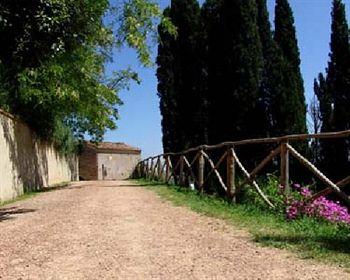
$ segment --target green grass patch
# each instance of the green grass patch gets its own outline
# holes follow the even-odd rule
[[[32,192],[24,193],[24,194],[19,196],[14,199],[5,201],[0,201],[0,207],[10,204],[20,201],[32,198],[40,193],[41,192],[34,191],[36,192]]]
[[[269,246],[286,249],[290,250],[297,253],[299,257],[307,259],[314,259],[321,262],[335,264],[350,270],[350,231],[349,227],[337,225],[309,218],[304,218],[293,221],[287,221],[283,214],[277,214],[271,211],[262,209],[253,205],[245,204],[239,204],[233,205],[226,201],[218,197],[214,196],[202,195],[197,192],[177,187],[167,187],[163,184],[139,180],[139,184],[147,186],[161,197],[170,201],[176,205],[187,207],[196,212],[209,216],[223,219],[239,228],[248,230],[252,235],[255,241],[265,246]]]

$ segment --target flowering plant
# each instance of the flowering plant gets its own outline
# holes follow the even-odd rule
[[[298,184],[291,185],[291,190],[287,192],[284,186],[279,185],[279,194],[283,199],[285,207],[285,211],[287,219],[293,220],[299,217],[304,216],[322,219],[334,223],[341,223],[345,224],[350,225],[350,216],[349,212],[347,208],[341,205],[339,201],[335,202],[326,198],[322,196],[311,202],[307,200],[312,196],[312,191],[308,187],[304,187]]]

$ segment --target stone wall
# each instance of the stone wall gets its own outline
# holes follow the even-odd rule
[[[98,165],[98,180],[114,180],[127,179],[131,177],[137,164],[141,158],[140,154],[130,153],[124,152],[126,153],[98,153],[97,159]],[[105,168],[102,171],[102,165]]]
[[[0,201],[4,201],[13,199],[27,191],[39,190],[45,188],[68,181],[74,181],[78,179],[78,161],[75,155],[69,157],[62,155],[56,151],[52,145],[39,140],[35,134],[30,130],[26,124],[10,115],[0,110]]]

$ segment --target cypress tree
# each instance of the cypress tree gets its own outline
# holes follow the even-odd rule
[[[328,90],[330,90],[333,96],[334,112],[334,130],[338,131],[350,129],[350,115],[349,111],[350,105],[350,60],[349,37],[348,25],[346,20],[345,7],[341,0],[333,0],[332,23],[332,28],[330,61],[328,65],[327,78]],[[332,174],[335,178],[340,179],[348,173],[350,167],[349,160],[349,140],[340,139],[335,142],[335,154],[332,156],[337,159],[337,168],[332,171]]]
[[[333,0],[330,52],[329,57],[330,59],[327,70],[327,77],[320,76],[316,93],[320,103],[320,107],[323,125],[322,126],[322,131],[337,131],[350,129],[350,115],[349,111],[350,105],[350,57],[349,34],[345,11],[345,6],[341,0]],[[339,139],[330,142],[323,141],[321,152],[325,168],[327,172],[332,178],[339,179],[347,174],[350,167],[349,160],[349,140]]]
[[[158,54],[156,62],[158,66],[157,70],[158,86],[158,95],[160,99],[160,110],[162,118],[161,125],[162,123],[163,145],[164,152],[170,152],[177,148],[179,144],[177,143],[178,137],[176,127],[176,118],[177,108],[176,97],[174,87],[174,77],[173,64],[174,58],[172,48],[175,39],[168,33],[164,29],[160,24],[158,30],[159,37]],[[166,8],[164,11],[164,16],[169,16],[170,9]]]
[[[206,135],[204,122],[202,117],[205,112],[203,108],[204,103],[202,93],[201,80],[201,64],[199,52],[200,52],[199,46],[201,26],[200,21],[200,6],[196,0],[171,0],[170,16],[174,24],[177,28],[178,35],[172,47],[174,59],[173,63],[174,79],[174,85],[177,107],[176,120],[178,129],[179,145],[175,151],[179,151],[206,142]]]
[[[326,79],[322,73],[320,73],[317,80],[316,78],[314,81],[314,89],[315,95],[316,95],[319,102],[320,116],[322,124],[321,128],[321,132],[328,132],[333,130],[334,123],[333,120],[333,107],[332,102],[333,104],[332,96],[329,91],[327,87],[327,83]]]
[[[209,139],[211,143],[255,137],[258,135],[258,125],[257,120],[262,116],[258,114],[258,98],[262,64],[262,55],[260,42],[256,19],[257,17],[257,12],[255,0],[221,0],[217,1],[208,1],[204,4],[203,11],[203,15],[206,25],[208,50],[207,57],[209,79],[208,90],[208,101],[210,110]]]
[[[322,124],[321,128],[321,132],[328,132],[334,130],[333,105],[332,95],[328,89],[326,78],[321,72],[318,77],[314,82],[314,92],[319,102],[320,120]],[[329,176],[333,173],[329,171],[336,166],[336,161],[332,160],[335,152],[335,147],[326,140],[326,141],[319,140],[319,148],[320,150],[318,162],[319,166],[323,172],[324,172]]]
[[[284,63],[281,51],[274,40],[269,19],[269,16],[266,4],[266,0],[256,0],[258,11],[257,21],[262,48],[263,60],[263,67],[262,78],[260,86],[260,95],[259,102],[261,107],[265,113],[265,119],[261,118],[261,126],[265,132],[261,135],[266,137],[282,135],[286,133],[286,129],[291,125],[286,122],[285,114],[291,114],[285,110],[293,109],[286,105],[289,100],[285,89],[286,87],[283,74]]]
[[[160,41],[158,49],[158,59],[157,57],[158,69],[157,73],[158,81],[158,94],[160,98],[160,108],[162,116],[163,144],[165,151],[180,151],[190,147],[206,143],[206,100],[203,94],[203,65],[201,61],[201,35],[200,8],[197,0],[172,0],[171,7],[165,10],[165,15],[169,16],[173,23],[177,29],[177,35],[175,39],[163,31],[160,25],[159,29]]]
[[[283,107],[284,112],[280,119],[285,121],[284,127],[280,128],[279,134],[303,133],[307,133],[306,122],[306,105],[305,101],[303,81],[300,69],[300,55],[296,36],[296,32],[294,24],[294,19],[292,10],[287,0],[276,0],[275,15],[275,31],[274,38],[282,53],[284,60],[283,74],[284,76],[284,90],[286,93],[285,104],[281,104]]]
[[[222,135],[223,131],[228,129],[216,122],[223,120],[222,117],[216,116],[215,106],[222,106],[220,100],[224,95],[223,90],[225,81],[224,76],[224,66],[220,63],[225,60],[222,50],[225,43],[225,36],[222,35],[223,21],[223,0],[206,0],[203,5],[201,13],[201,17],[203,25],[204,35],[204,42],[203,55],[205,63],[204,64],[204,70],[207,74],[207,78],[205,90],[206,91],[208,110],[208,140],[211,145],[217,143],[224,138]]]

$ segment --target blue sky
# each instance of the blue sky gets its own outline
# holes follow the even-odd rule
[[[138,62],[134,51],[129,49],[123,49],[115,54],[113,63],[107,64],[107,70],[111,71],[125,68],[129,66],[138,72],[142,81],[141,85],[132,84],[129,91],[122,91],[120,95],[124,103],[119,109],[121,119],[117,122],[118,130],[106,132],[105,141],[124,142],[141,148],[143,157],[158,154],[162,152],[161,133],[161,119],[159,109],[159,104],[157,94],[157,80],[155,75],[156,67],[146,68],[142,67]],[[305,94],[308,102],[313,96],[313,81],[320,71],[324,71],[328,61],[331,21],[330,14],[332,0],[290,0],[294,14],[298,40],[301,56],[302,63],[301,68],[304,80],[305,88]],[[273,23],[275,0],[267,0],[271,20]],[[158,2],[163,7],[167,6],[171,0],[162,0]],[[349,20],[350,6],[350,1],[346,0],[347,14]],[[157,46],[153,45],[153,51],[156,56]]]

